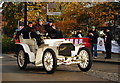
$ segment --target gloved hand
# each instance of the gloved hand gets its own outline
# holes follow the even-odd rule
[[[35,32],[37,33],[35,34],[40,35],[40,32],[38,31]]]
[[[40,31],[36,31],[36,34],[42,36],[45,34],[38,32]]]

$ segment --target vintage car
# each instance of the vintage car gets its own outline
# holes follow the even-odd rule
[[[18,42],[16,43],[17,49],[17,62],[20,69],[25,69],[27,66],[27,64],[31,63],[35,65],[36,66],[43,66],[43,67],[48,74],[51,74],[55,72],[57,67],[57,66],[62,65],[69,65],[74,64],[78,65],[79,69],[85,72],[89,70],[91,68],[92,64],[92,59],[91,54],[88,48],[85,47],[81,44],[79,44],[75,46],[69,41],[65,39],[47,39],[44,37],[42,38],[44,43],[39,46],[37,45],[36,41],[37,40],[33,38],[27,39],[23,39],[23,37],[21,34],[19,37],[19,44]]]

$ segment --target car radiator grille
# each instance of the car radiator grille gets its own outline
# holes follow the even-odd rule
[[[71,51],[74,50],[75,50],[75,46],[71,43],[63,43],[65,44],[61,44],[59,47],[59,55],[67,56],[71,56]]]

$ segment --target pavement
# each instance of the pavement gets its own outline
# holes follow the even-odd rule
[[[96,59],[93,58],[93,62],[98,62],[111,63],[120,64],[120,54],[112,53],[111,58],[112,59],[105,59],[105,53],[99,52],[98,51],[98,55]]]

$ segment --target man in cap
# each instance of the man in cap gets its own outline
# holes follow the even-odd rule
[[[44,35],[45,35],[46,31],[43,25],[43,20],[42,19],[38,19],[37,22],[38,23],[34,26],[36,30],[37,31],[38,31]]]
[[[33,38],[35,37],[36,33],[35,27],[34,29],[33,26],[32,21],[29,21],[27,26],[26,26],[17,33],[16,38],[19,38],[19,36],[22,32],[23,36],[24,39],[29,39],[30,37]]]
[[[109,28],[108,27],[105,31],[105,33],[103,37],[104,37],[105,47],[106,51],[106,55],[105,59],[111,59],[111,45],[112,35]]]
[[[43,41],[41,37],[42,35],[46,35],[46,31],[43,24],[43,20],[42,19],[38,19],[37,22],[37,23],[34,27],[35,29],[37,34],[36,37],[37,43],[39,47],[41,44],[43,44]]]
[[[55,22],[51,19],[47,22],[49,22],[45,27],[46,32],[47,30],[48,36],[52,39],[56,39],[57,37],[57,30],[53,23]]]
[[[97,38],[99,37],[98,33],[95,28],[95,26],[92,26],[92,30],[89,31],[87,37],[89,37],[89,40],[91,52],[93,57],[96,58],[97,58],[97,54],[98,56],[97,51]],[[93,47],[94,49],[94,55],[93,52]]]

